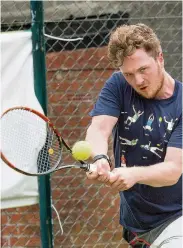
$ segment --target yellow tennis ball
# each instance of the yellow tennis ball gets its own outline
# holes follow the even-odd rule
[[[51,156],[54,152],[55,151],[51,148],[49,148],[48,152]]]
[[[92,150],[90,145],[89,142],[85,141],[78,141],[80,142],[76,142],[73,147],[72,149],[72,153],[73,157],[77,160],[87,160],[91,155]]]

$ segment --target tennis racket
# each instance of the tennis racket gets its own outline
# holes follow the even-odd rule
[[[9,109],[2,114],[1,119],[1,152],[0,150],[1,159],[10,167],[18,172],[28,176],[37,176],[49,174],[62,169],[75,167],[76,168],[80,168],[86,171],[96,171],[94,164],[89,164],[84,161],[79,160],[77,165],[74,164],[70,165],[62,165],[62,159],[63,149],[65,148],[67,152],[72,155],[72,150],[69,146],[64,140],[61,135],[50,120],[50,119],[45,116],[37,111],[27,107],[15,107]]]

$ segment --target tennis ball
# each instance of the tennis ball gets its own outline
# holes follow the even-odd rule
[[[48,152],[51,156],[54,152],[55,151],[51,148],[49,148]]]
[[[72,150],[72,157],[73,155],[74,159],[79,160],[87,160],[91,155],[91,151],[92,153],[91,147],[89,143],[90,142],[84,141],[81,141],[77,142],[73,145]]]

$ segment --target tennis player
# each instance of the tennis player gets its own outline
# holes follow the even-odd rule
[[[182,235],[182,180],[181,176],[182,172],[182,84],[166,72],[164,65],[164,60],[160,41],[152,29],[142,23],[135,25],[126,25],[118,27],[111,35],[108,46],[108,58],[119,71],[112,74],[105,84],[91,113],[92,121],[87,131],[86,140],[91,143],[93,151],[93,157],[94,161],[97,166],[97,172],[87,173],[88,179],[101,182],[118,191],[120,195],[120,223],[123,227],[123,237],[129,243],[130,247],[144,247],[180,248],[183,242]],[[108,151],[108,138],[113,133],[113,146],[115,161],[115,168],[110,168],[110,160],[107,155]]]

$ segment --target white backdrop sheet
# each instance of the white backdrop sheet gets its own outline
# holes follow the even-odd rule
[[[9,108],[17,106],[27,106],[37,110],[43,113],[43,111],[35,95],[34,88],[33,63],[32,48],[32,42],[31,38],[32,34],[30,31],[20,31],[16,32],[0,33],[1,39],[1,107],[1,114]],[[15,171],[10,168],[1,160],[1,209],[31,205],[38,203],[38,184],[37,177],[29,177],[21,174]]]

